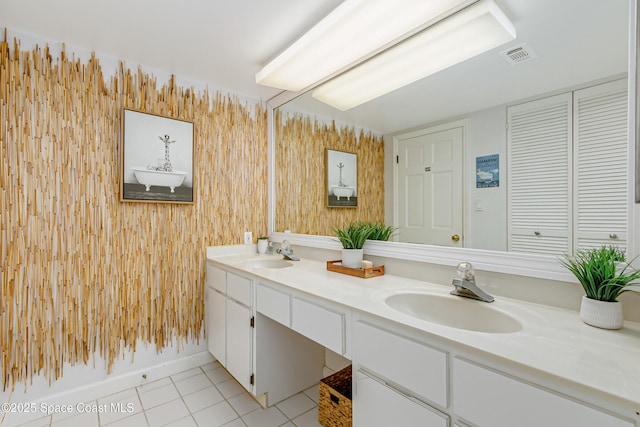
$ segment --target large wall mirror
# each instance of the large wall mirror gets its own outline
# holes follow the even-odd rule
[[[311,230],[277,220],[299,216],[316,197],[309,189],[310,182],[298,180],[287,167],[292,164],[308,164],[308,156],[316,156],[312,147],[353,151],[354,147],[384,141],[384,148],[376,147],[371,157],[371,179],[377,180],[383,175],[384,184],[376,181],[377,188],[368,198],[373,202],[352,215],[360,215],[359,219],[381,219],[388,223],[398,223],[399,197],[396,184],[398,177],[397,157],[403,140],[419,134],[424,130],[438,131],[461,126],[464,131],[462,142],[462,200],[456,204],[462,223],[460,243],[449,244],[437,253],[447,253],[446,259],[459,259],[464,255],[495,258],[495,253],[510,251],[507,241],[509,196],[508,189],[509,172],[506,125],[509,107],[560,94],[571,93],[602,84],[626,79],[629,72],[630,14],[635,8],[635,0],[494,0],[516,26],[517,37],[514,41],[391,93],[346,111],[340,111],[316,100],[308,93],[294,97],[274,110],[273,119],[279,122],[274,125],[274,189],[276,196],[272,201],[272,232],[278,233],[287,229],[294,233],[328,235],[326,226]],[[477,160],[498,153],[499,185],[486,188],[476,185]],[[279,144],[277,128],[291,118],[301,121],[300,128],[305,135],[304,149]],[[434,249],[418,249],[409,236],[398,235],[396,243],[390,243],[389,248],[402,254],[434,251]],[[542,254],[528,255],[524,249],[521,254],[505,253],[503,258],[542,261],[555,264],[556,257]],[[330,207],[314,208],[315,215],[329,218],[334,225],[341,220]],[[331,142],[316,140],[312,134],[322,138],[318,129],[339,130]],[[624,215],[632,223],[635,215],[633,201],[629,198]],[[568,191],[581,184],[573,181]],[[361,162],[360,153],[358,169],[367,168]],[[352,146],[341,147],[343,139]],[[428,247],[435,242],[424,241]],[[364,183],[359,171],[359,183]],[[430,258],[416,255],[415,259]],[[536,177],[532,168],[532,181]]]

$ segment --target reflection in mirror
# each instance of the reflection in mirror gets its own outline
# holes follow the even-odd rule
[[[579,174],[570,167],[564,173],[566,197],[559,201],[550,199],[536,200],[533,192],[519,186],[521,204],[512,203],[512,186],[517,166],[511,161],[513,136],[507,128],[511,107],[558,95],[573,98],[584,89],[625,78],[627,71],[629,2],[590,0],[495,0],[516,27],[517,39],[512,42],[348,111],[340,112],[305,94],[280,107],[274,116],[276,121],[276,184],[275,231],[290,230],[295,233],[331,235],[331,228],[352,220],[386,221],[399,227],[398,241],[492,250],[548,253],[568,251],[601,242],[591,235],[579,239],[573,227],[579,211],[572,188],[592,185],[590,181],[571,183]],[[435,232],[418,231],[407,218],[417,215],[414,193],[403,193],[408,181],[399,166],[420,159],[411,140],[454,129],[461,131],[460,177],[461,197],[446,214],[460,217],[459,228],[446,230],[444,240],[434,241]],[[358,208],[338,209],[325,206],[323,156],[326,148],[356,153],[358,157]],[[499,184],[483,189],[476,184],[477,159],[494,155],[498,157]],[[531,183],[539,178],[535,166],[553,164],[553,158],[525,157]],[[549,224],[532,225],[512,221],[523,212],[534,212],[532,222],[551,218]],[[565,146],[565,165],[575,163],[569,155],[577,146],[570,137]],[[554,225],[557,203],[563,205],[566,224]],[[572,136],[575,111],[567,112],[567,133]],[[626,219],[626,197],[613,214]],[[420,181],[418,185],[445,188],[441,181]],[[624,240],[626,229],[618,224],[616,231],[608,233]],[[526,235],[527,243],[518,246],[515,236]],[[546,237],[549,241],[540,247],[532,238]],[[419,164],[423,173],[433,169],[433,164]],[[433,205],[425,202],[423,211],[432,211]],[[446,197],[436,205],[442,207],[447,201]],[[544,245],[553,241],[553,251]],[[623,152],[628,143],[623,135]],[[548,128],[550,124],[543,122],[539,127]],[[554,174],[547,169],[545,176]],[[542,188],[546,183],[530,189]]]

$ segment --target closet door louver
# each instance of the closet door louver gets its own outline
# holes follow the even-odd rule
[[[570,234],[572,217],[570,192],[572,159],[571,150],[572,116],[571,112],[572,96],[568,93],[508,108],[508,163],[509,167],[508,188],[509,199],[508,232],[508,251],[548,254],[559,254],[571,252],[571,241]]]
[[[625,248],[626,244],[628,185],[628,127],[627,80],[621,80],[574,92],[574,220],[576,225],[574,235],[574,248],[580,249],[609,244],[615,244]]]

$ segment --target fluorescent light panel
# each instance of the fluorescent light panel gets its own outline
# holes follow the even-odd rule
[[[350,66],[414,33],[422,28],[446,16],[477,0],[346,0],[321,21],[263,68],[256,75],[256,83],[296,92],[309,87],[341,71],[345,70]]]
[[[313,91],[313,97],[344,111],[383,95],[515,39],[516,33],[513,25],[498,6],[491,0],[483,0],[455,14],[354,68],[323,84]]]

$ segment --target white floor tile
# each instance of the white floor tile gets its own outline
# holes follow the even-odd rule
[[[221,427],[246,427],[246,424],[239,418],[227,424],[225,424]]]
[[[304,394],[305,394],[315,402],[318,403],[319,395],[319,385],[316,385],[306,390],[304,390]]]
[[[145,384],[103,397],[89,404],[98,405],[108,405],[99,413],[91,412],[79,413],[75,404],[73,414],[56,414],[29,422],[19,427],[98,427],[153,427],[157,426],[188,427],[318,427],[317,416],[317,403],[318,387],[314,386],[267,409],[262,409],[252,396],[215,360],[198,367],[181,372],[170,377],[160,378]]]
[[[197,375],[186,378],[180,381],[175,381],[175,386],[178,390],[181,395],[184,396],[192,393],[199,390],[209,387],[213,385],[210,379],[201,371]]]
[[[221,426],[234,420],[239,417],[233,409],[225,400],[214,405],[193,414],[193,416],[199,426],[216,427]]]
[[[311,400],[305,393],[299,393],[281,402],[276,405],[281,412],[290,419],[292,419],[308,411],[317,405],[313,400]]]
[[[224,400],[224,398],[217,389],[212,384],[211,386],[187,395],[183,397],[184,401],[191,413],[194,413]]]
[[[184,403],[181,399],[177,399],[145,411],[150,427],[162,426],[190,415],[189,411]]]
[[[323,427],[318,421],[318,410],[316,406],[315,408],[293,419],[293,423],[298,427]]]
[[[173,383],[169,377],[164,377],[159,379],[147,382],[137,387],[138,391],[143,393],[146,392],[150,391],[154,389],[160,388]]]
[[[44,426],[48,427],[52,424],[51,423],[52,416],[51,415],[44,417],[40,418],[27,422],[23,424],[20,424],[16,427],[44,427]],[[1,426],[2,422],[0,422]],[[1,416],[0,419],[2,419]]]
[[[242,419],[248,427],[277,427],[287,422],[289,420],[274,406],[266,409],[260,409],[249,413],[242,417]]]
[[[243,393],[228,399],[229,403],[240,416],[244,415],[261,407],[248,393]]]
[[[147,427],[148,423],[146,419],[145,414],[141,412],[114,422],[106,425],[108,427]]]
[[[233,379],[215,385],[218,389],[226,399],[236,396],[246,391],[238,382]]]
[[[167,427],[198,427],[195,421],[191,415],[190,416],[183,418],[180,419],[169,424],[167,424]]]
[[[202,374],[202,371],[199,366],[185,371],[183,371],[177,374],[172,375],[171,378],[174,382],[175,383],[190,377],[192,377],[196,375]]]
[[[169,384],[147,391],[143,391],[139,393],[140,400],[142,404],[143,409],[147,410],[179,398],[181,398],[177,390],[170,380]]]
[[[216,360],[214,361],[201,366],[200,368],[205,372],[218,368],[220,368],[223,366],[219,363],[220,362]]]
[[[106,412],[99,413],[99,418],[101,425],[105,425],[141,412],[142,412],[142,406],[136,389],[132,388],[98,399],[98,405],[105,405]]]
[[[86,412],[76,413],[76,415],[63,419],[59,421],[54,421],[51,425],[55,427],[99,427],[98,413]]]
[[[204,372],[211,380],[215,384],[230,380],[233,378],[224,368],[220,366],[210,370]]]

